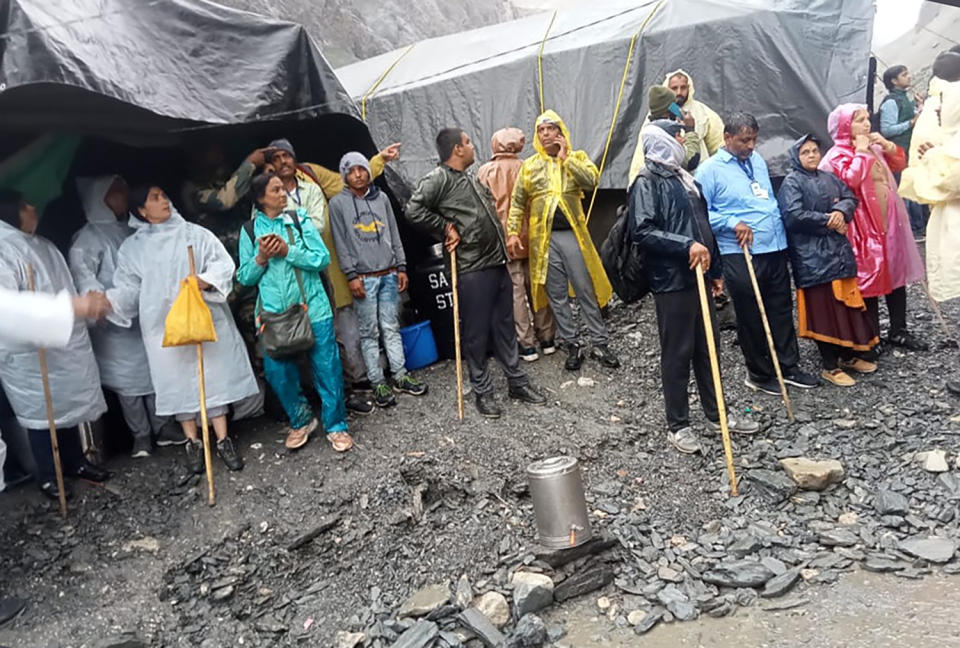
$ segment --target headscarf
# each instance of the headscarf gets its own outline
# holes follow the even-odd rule
[[[645,161],[658,163],[677,173],[687,190],[700,196],[693,176],[682,166],[685,153],[684,147],[662,127],[655,121],[644,127],[641,133]]]

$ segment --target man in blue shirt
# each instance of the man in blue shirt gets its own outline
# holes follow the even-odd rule
[[[765,161],[755,150],[759,127],[755,117],[745,113],[735,113],[724,121],[724,147],[698,168],[696,175],[708,206],[710,224],[715,234],[723,262],[723,273],[736,310],[739,345],[744,355],[747,369],[746,385],[752,389],[776,395],[780,393],[762,321],[743,253],[743,246],[749,246],[781,369],[786,383],[801,388],[812,388],[819,384],[818,379],[798,370],[799,352],[793,321],[793,301],[786,254],[787,238]]]

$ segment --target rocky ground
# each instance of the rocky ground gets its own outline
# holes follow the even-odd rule
[[[930,353],[884,355],[880,371],[847,390],[830,387],[792,394],[798,421],[790,425],[777,399],[747,391],[733,331],[722,333],[722,351],[729,410],[761,422],[761,434],[734,439],[740,497],[730,498],[719,436],[704,432],[704,456],[680,456],[665,443],[653,306],[614,307],[610,322],[625,366],[609,372],[588,361],[578,376],[564,371],[559,353],[529,366],[536,383],[549,392],[550,404],[539,408],[507,403],[504,420],[482,421],[468,403],[466,422],[456,422],[453,370],[448,362],[421,372],[432,392],[352,423],[359,446],[346,456],[335,456],[321,438],[294,455],[284,451],[278,425],[256,421],[236,428],[248,467],[239,474],[218,469],[218,506],[206,507],[204,483],[184,477],[173,449],[143,461],[114,460],[117,477],[105,487],[80,485],[66,524],[28,488],[0,497],[0,568],[4,590],[30,599],[28,612],[0,631],[0,644],[30,647],[133,646],[396,646],[400,648],[495,645],[502,635],[509,646],[570,645],[579,630],[561,613],[588,604],[613,633],[643,633],[661,624],[773,608],[796,609],[847,572],[871,570],[906,579],[959,572],[957,505],[960,493],[956,404],[942,387],[957,365],[958,350],[941,347],[945,339],[918,289],[911,292],[911,327],[937,346]],[[538,552],[524,468],[532,460],[560,454],[574,455],[581,463],[597,541],[573,556]],[[840,462],[804,485],[826,490],[800,489],[780,461],[799,457]],[[817,367],[815,347],[803,340],[804,365]],[[703,428],[694,392],[692,419]]]

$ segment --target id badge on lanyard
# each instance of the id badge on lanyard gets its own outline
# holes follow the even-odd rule
[[[769,200],[769,192],[761,186],[759,182],[753,181],[750,185],[754,196],[760,199],[765,200]]]

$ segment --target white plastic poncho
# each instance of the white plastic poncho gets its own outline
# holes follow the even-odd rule
[[[198,277],[212,286],[203,295],[210,309],[218,338],[216,342],[203,344],[205,372],[206,404],[208,408],[226,406],[258,393],[258,388],[246,350],[226,300],[232,289],[235,265],[227,251],[213,233],[200,226],[185,221],[171,206],[172,216],[161,224],[149,224],[131,216],[130,225],[137,231],[120,246],[113,288],[106,292],[114,310],[109,319],[122,326],[130,326],[133,319],[139,315],[141,331],[156,397],[157,416],[192,413],[200,411],[196,348],[192,346],[162,348],[166,317],[180,289],[180,283],[189,273],[188,246],[193,246]]]
[[[910,165],[903,173],[899,191],[902,197],[932,206],[926,233],[926,261],[930,296],[938,302],[960,297],[960,81],[950,82],[935,77],[931,80],[929,98],[913,132],[912,139]],[[935,146],[921,157],[916,149],[925,142]]]
[[[56,426],[65,428],[96,420],[107,410],[100,385],[99,373],[85,322],[79,319],[74,321],[72,333],[66,347],[47,349],[46,356]],[[27,235],[4,222],[0,222],[0,286],[12,290],[27,291],[29,287],[27,276],[27,265],[32,265],[36,292],[54,294],[64,291],[76,295],[66,260],[51,242],[39,236]],[[47,429],[48,422],[38,355],[36,346],[0,339],[0,379],[20,424],[27,429]]]
[[[97,179],[78,179],[78,186],[88,223],[75,236],[68,254],[69,264],[77,290],[81,294],[91,291],[104,292],[113,287],[113,280],[116,269],[118,252],[121,245],[134,231],[125,220],[120,222],[103,200],[117,176],[105,176]],[[147,358],[138,326],[124,328],[105,321],[92,325],[89,331],[100,371],[102,384],[122,396],[135,397],[153,394]]]

